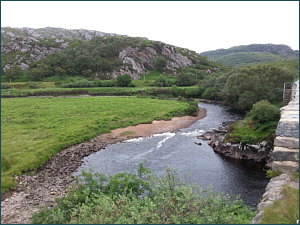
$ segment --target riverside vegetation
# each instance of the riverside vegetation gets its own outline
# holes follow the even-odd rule
[[[103,174],[93,174],[89,172],[82,172],[81,178],[77,178],[77,183],[73,184],[68,195],[61,199],[57,199],[57,205],[53,208],[43,207],[38,212],[33,215],[33,223],[39,224],[44,223],[49,224],[104,224],[108,223],[127,224],[200,224],[208,223],[223,224],[232,224],[249,223],[252,218],[255,214],[250,208],[242,204],[242,200],[218,193],[212,192],[209,188],[203,189],[195,185],[187,184],[186,179],[180,178],[175,170],[165,166],[165,175],[158,177],[140,163],[137,174],[132,174],[125,172],[110,176]]]

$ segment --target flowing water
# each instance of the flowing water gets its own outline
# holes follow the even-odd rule
[[[87,171],[92,168],[95,172],[104,173],[108,173],[112,175],[125,171],[130,172],[136,172],[138,167],[137,165],[145,159],[147,159],[145,166],[152,169],[155,173],[160,174],[166,165],[175,168],[182,175],[189,172],[192,183],[197,183],[203,187],[211,185],[215,191],[236,195],[240,195],[246,205],[255,206],[259,201],[269,180],[265,178],[265,173],[263,170],[263,165],[257,163],[230,159],[222,157],[214,152],[212,148],[203,140],[197,139],[197,136],[220,126],[222,122],[234,121],[241,118],[236,114],[230,112],[226,107],[218,105],[205,103],[199,103],[199,107],[205,108],[207,112],[206,117],[196,122],[190,126],[173,133],[166,133],[154,135],[150,137],[133,139],[120,143],[110,145],[100,151],[85,158],[83,164],[73,176],[79,175],[81,170]],[[201,143],[201,146],[194,143]]]

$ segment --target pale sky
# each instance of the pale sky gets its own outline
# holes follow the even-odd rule
[[[150,40],[154,40],[200,52],[242,45],[255,44],[286,44],[294,50],[299,50],[299,1],[1,1],[1,27],[29,27],[33,28],[56,27],[68,29],[85,29],[131,36],[136,37],[146,37]]]

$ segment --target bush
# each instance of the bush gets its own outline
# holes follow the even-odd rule
[[[93,87],[95,86],[93,82],[85,80],[78,80],[80,81],[67,83],[61,85],[61,87],[66,88],[80,88],[89,87]]]
[[[5,73],[6,77],[8,80],[12,80],[12,81],[22,76],[24,72],[23,71],[20,67],[21,66],[14,65],[11,69],[7,69]]]
[[[255,122],[256,128],[262,130],[273,129],[277,127],[277,124],[280,118],[279,108],[271,104],[266,100],[262,100],[254,104],[250,112],[251,119],[252,118]]]
[[[158,87],[167,87],[169,86],[169,82],[168,81],[165,77],[161,75],[158,79],[155,80],[154,85]]]
[[[34,82],[28,82],[27,84],[30,89],[37,89],[38,87],[38,83]]]
[[[142,164],[139,164],[138,175],[125,173],[121,173],[111,177],[102,174],[98,174],[94,176],[88,173],[83,173],[83,179],[69,193],[67,197],[57,200],[57,206],[51,209],[44,207],[33,215],[33,223],[43,223],[60,224],[64,223],[79,224],[107,224],[111,223],[124,224],[185,224],[190,223],[194,224],[213,223],[225,224],[236,223],[249,223],[255,214],[249,207],[243,205],[239,198],[231,198],[230,196],[214,192],[208,188],[204,190],[195,185],[190,185],[184,180],[179,177],[176,171],[166,167],[164,176],[159,177],[154,174]]]
[[[190,102],[188,107],[185,111],[187,115],[192,116],[197,116],[198,114],[199,109],[198,105],[198,101],[196,100],[192,101],[194,102]]]
[[[98,82],[97,80],[96,86],[99,87],[115,87],[117,85],[115,80],[99,80]]]
[[[1,89],[10,89],[11,87],[11,85],[7,83],[1,83]]]
[[[120,87],[127,87],[129,86],[131,82],[131,78],[130,75],[126,74],[122,75],[119,75],[117,78],[117,86]]]
[[[180,92],[180,89],[177,87],[179,86],[173,85],[172,84],[171,93],[174,97],[178,97]]]

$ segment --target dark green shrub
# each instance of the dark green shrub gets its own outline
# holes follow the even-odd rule
[[[161,75],[158,79],[155,80],[154,85],[158,87],[167,87],[169,86],[169,82],[168,81],[165,77]]]
[[[276,129],[277,124],[280,118],[280,115],[279,108],[274,105],[270,104],[268,100],[263,100],[254,104],[250,112],[251,117],[255,122],[257,129],[265,130],[270,129]]]
[[[115,87],[117,85],[115,80],[100,80],[96,82],[96,86],[99,87]]]
[[[201,94],[200,89],[198,87],[192,88],[193,87],[186,89],[184,96],[188,98],[192,98],[190,97],[196,98],[200,96]]]
[[[198,101],[196,100],[192,101],[194,102],[189,102],[189,105],[187,109],[185,110],[186,114],[186,115],[193,116],[197,116],[198,114],[199,109],[198,105]]]
[[[167,62],[167,60],[161,57],[156,57],[152,59],[152,63],[155,69],[160,72],[163,72]]]
[[[131,78],[130,75],[126,74],[122,75],[119,75],[117,78],[117,86],[120,87],[127,87],[129,86],[131,82]]]
[[[178,86],[174,85],[172,85],[171,89],[171,93],[174,97],[178,97],[180,92],[180,88],[179,90]]]
[[[7,83],[1,83],[1,89],[10,89],[11,87],[11,85]]]
[[[93,87],[96,85],[93,82],[85,80],[79,80],[79,81],[67,83],[61,85],[61,87],[66,88],[80,88],[89,87]]]
[[[30,89],[37,89],[38,87],[38,83],[34,82],[28,82],[27,84]]]
[[[5,75],[7,79],[12,81],[15,80],[20,77],[24,74],[24,72],[19,66],[15,65],[10,69],[7,69],[5,73]]]

